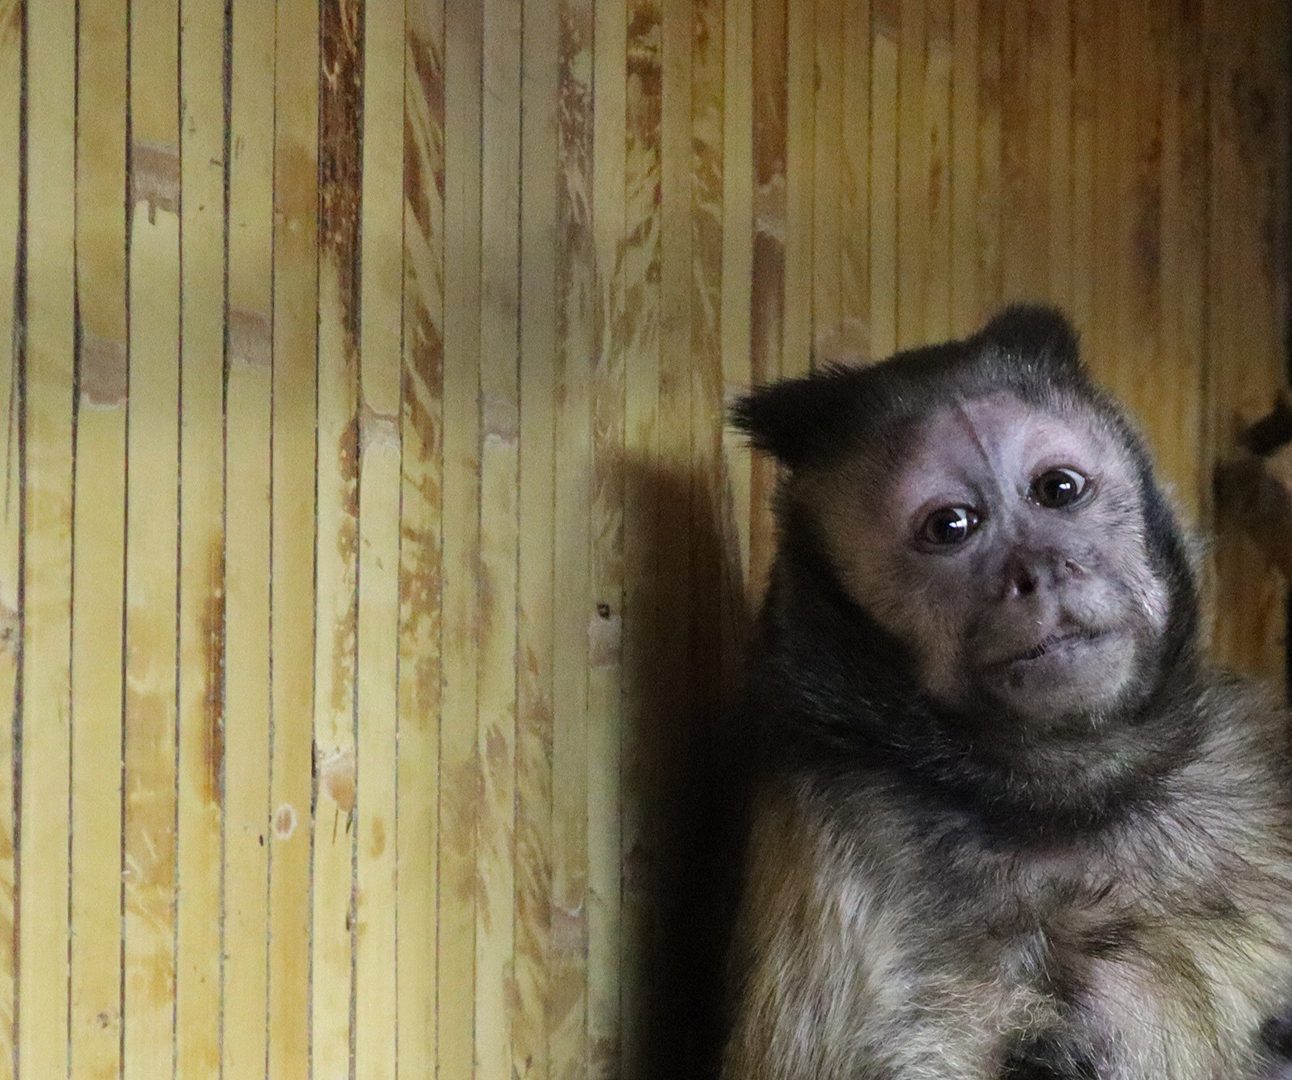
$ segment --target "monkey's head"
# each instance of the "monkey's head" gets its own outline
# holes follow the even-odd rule
[[[904,668],[925,698],[943,712],[1037,733],[1124,716],[1149,697],[1196,635],[1196,593],[1180,532],[1152,474],[1146,451],[1119,408],[1093,386],[1079,358],[1076,336],[1062,314],[1046,308],[1014,306],[967,340],[906,352],[866,369],[835,368],[757,389],[735,406],[735,423],[786,466],[779,504],[781,545],[771,619],[793,622],[804,587],[832,590],[894,646],[884,662]]]

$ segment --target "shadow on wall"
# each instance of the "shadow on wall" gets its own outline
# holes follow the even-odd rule
[[[716,1076],[721,1048],[725,967],[739,879],[751,737],[741,703],[742,658],[751,623],[730,511],[720,479],[631,459],[625,462],[627,505],[641,511],[625,515],[625,566],[629,583],[625,604],[623,780],[624,788],[624,1000],[640,1002],[640,1010],[626,1009],[621,1056],[624,1076],[659,1080]],[[646,586],[633,586],[635,569]]]

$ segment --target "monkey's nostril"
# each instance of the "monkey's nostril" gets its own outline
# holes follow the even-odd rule
[[[1063,567],[1069,576],[1081,576],[1085,574],[1085,569],[1081,564],[1070,558],[1063,559]]]

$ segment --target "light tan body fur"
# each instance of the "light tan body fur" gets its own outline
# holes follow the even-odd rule
[[[1287,776],[1288,716],[1247,684],[1219,680],[1197,698],[1207,733],[1196,755],[1166,778],[1155,799],[1095,833],[1024,849],[989,839],[950,811],[917,812],[908,793],[869,783],[782,778],[763,791],[756,810],[738,940],[738,1005],[723,1080],[997,1080],[1010,1047],[1042,1031],[1069,1031],[1097,1062],[1099,1080],[1243,1080],[1267,1075],[1256,1035],[1263,1021],[1283,1009],[1292,989],[1292,825]],[[1065,1006],[1058,987],[1076,987]]]

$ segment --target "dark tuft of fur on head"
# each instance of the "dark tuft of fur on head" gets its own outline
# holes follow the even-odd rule
[[[981,330],[976,339],[1018,359],[1040,362],[1073,373],[1081,372],[1077,334],[1064,313],[1050,307],[1031,304],[1016,304],[1005,309],[997,315]]]

